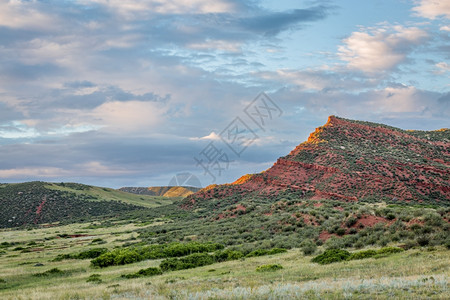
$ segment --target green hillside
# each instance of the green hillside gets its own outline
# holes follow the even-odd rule
[[[72,183],[61,183],[29,182],[28,183],[8,184],[4,184],[0,185],[0,227],[7,228],[47,223],[61,222],[68,223],[78,221],[88,220],[92,217],[107,216],[117,216],[122,215],[127,212],[145,210],[163,205],[171,204],[176,198],[159,197],[143,195],[136,195],[127,193],[112,189]]]
[[[160,196],[140,195],[128,193],[123,191],[114,189],[94,186],[86,185],[75,183],[48,183],[44,186],[49,189],[69,192],[73,193],[77,195],[85,195],[92,196],[91,201],[99,201],[103,200],[108,201],[108,200],[121,201],[130,204],[151,208],[169,204],[173,202],[174,198],[164,197]]]

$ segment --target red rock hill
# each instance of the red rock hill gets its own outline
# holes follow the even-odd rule
[[[350,201],[369,199],[409,201],[450,201],[450,129],[444,129],[433,131],[407,131],[381,124],[349,120],[330,115],[327,123],[313,132],[306,142],[299,145],[286,156],[279,158],[271,168],[259,174],[246,175],[231,184],[210,186],[186,198],[183,206],[188,207],[195,206],[198,202],[213,198],[219,198],[235,195],[253,194],[268,197],[287,190],[301,190],[303,195],[315,199],[323,198]]]

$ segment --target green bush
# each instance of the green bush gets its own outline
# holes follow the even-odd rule
[[[79,259],[91,259],[96,258],[105,253],[109,250],[105,248],[93,248],[86,251],[81,252],[74,256],[72,257]]]
[[[162,245],[152,245],[144,247],[129,248],[119,249],[108,252],[104,252],[90,262],[93,266],[104,267],[115,265],[121,265],[133,263],[148,259],[157,259],[183,256],[196,253],[200,253],[211,252],[225,248],[222,244],[214,243],[205,243],[191,242],[189,243],[174,243]],[[99,251],[87,254],[85,255],[91,255],[98,254]],[[96,248],[100,250],[104,248]]]
[[[351,255],[349,258],[349,260],[355,260],[369,258],[374,256],[377,255],[377,251],[373,250],[365,250],[357,252],[351,254]]]
[[[267,255],[268,251],[269,250],[261,249],[257,249],[259,250],[255,250],[246,255],[246,257],[255,257]]]
[[[133,250],[124,249],[118,251],[114,259],[114,265],[122,265],[129,264],[141,261],[143,259],[142,258],[137,251]]]
[[[218,251],[214,253],[214,257],[216,262],[221,262],[225,261],[236,260],[241,258],[244,257],[244,253],[240,251],[227,249],[226,250],[220,251]]]
[[[274,248],[270,249],[267,253],[267,255],[273,255],[282,253],[286,253],[287,251],[287,249],[281,248]]]
[[[256,271],[259,272],[271,272],[279,270],[284,268],[281,265],[277,264],[269,264],[267,265],[263,265],[256,268]]]
[[[148,268],[139,270],[138,272],[130,274],[123,275],[120,277],[129,278],[136,278],[143,277],[154,276],[163,274],[162,270],[160,268],[150,267]]]
[[[172,271],[186,269],[194,268],[198,267],[212,264],[216,262],[214,255],[210,255],[205,253],[196,253],[180,258],[170,258],[165,260],[161,262],[160,266],[161,270],[166,271]]]
[[[99,267],[101,268],[111,266],[115,264],[115,259],[116,255],[115,252],[107,252],[103,254],[96,258],[91,261],[91,265],[95,267]]]
[[[349,251],[338,249],[328,249],[323,253],[313,258],[312,261],[313,262],[321,264],[328,264],[347,260],[350,256],[351,255]]]
[[[51,269],[41,273],[33,274],[33,276],[42,277],[53,276],[57,275],[61,275],[65,274],[65,272],[57,268],[53,268]]]
[[[304,240],[300,245],[302,251],[304,255],[311,255],[315,253],[317,249],[317,245],[312,241],[308,239],[309,240]]]
[[[428,245],[430,241],[429,237],[425,235],[424,235],[417,237],[417,243],[421,246],[423,247],[424,246]]]
[[[402,252],[404,251],[404,249],[397,247],[387,247],[380,249],[376,251],[378,255],[379,254],[392,254]]]
[[[91,275],[90,275],[86,281],[87,282],[97,283],[101,283],[102,281],[100,277],[100,274],[93,274]]]
[[[164,272],[166,271],[170,271],[179,270],[183,269],[183,265],[181,261],[179,259],[175,258],[169,258],[164,260],[160,263],[160,267]]]

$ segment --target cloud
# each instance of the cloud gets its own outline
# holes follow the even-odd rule
[[[412,10],[419,16],[424,17],[430,19],[434,19],[440,16],[450,19],[450,2],[445,0],[421,0],[416,2],[417,6],[413,7]]]
[[[48,178],[52,178],[65,176],[70,175],[70,172],[61,168],[56,168],[48,167],[46,168],[24,168],[4,169],[0,169],[0,178],[5,179],[20,179],[26,177]]]
[[[208,39],[204,41],[206,42],[194,43],[188,44],[187,47],[191,49],[198,50],[217,50],[231,52],[240,52],[242,44],[238,42],[233,42],[221,40],[212,40]]]
[[[132,101],[125,102],[115,101],[107,102],[94,109],[89,115],[89,119],[95,124],[104,128],[104,130],[110,131],[116,133],[128,133],[132,132],[136,133],[140,133],[153,130],[155,126],[161,124],[164,119],[164,116],[167,110],[156,103],[152,102]]]
[[[346,71],[338,70],[333,70],[326,68],[318,68],[316,69],[297,70],[285,69],[281,69],[274,72],[255,72],[255,74],[268,81],[271,82],[277,81],[284,84],[288,83],[296,86],[302,90],[311,91],[329,92],[339,90],[343,90],[348,91],[365,89],[369,87],[375,87],[380,82],[377,80],[364,80],[355,78],[354,75]]]
[[[55,30],[55,26],[58,22],[56,17],[44,13],[43,5],[37,1],[26,1],[16,0],[8,1],[2,0],[0,3],[0,27],[2,26],[17,29],[40,30]]]
[[[215,133],[216,132],[211,132],[209,135],[201,137],[193,137],[188,139],[195,141],[204,140],[219,141],[221,140],[220,136]]]
[[[353,32],[349,37],[343,40],[343,45],[339,46],[338,50],[338,54],[341,60],[346,61],[349,68],[363,71],[369,73],[389,72],[407,60],[408,56],[415,48],[423,43],[429,36],[426,31],[416,27],[404,27],[400,25],[391,26],[389,25],[383,25],[378,27],[364,28],[357,32]]]
[[[441,26],[440,29],[442,31],[450,31],[450,26]]]
[[[434,65],[438,68],[437,73],[439,74],[443,74],[447,72],[450,72],[450,65],[445,62],[440,62]]]
[[[235,11],[237,7],[236,3],[232,1],[222,0],[213,1],[205,0],[150,0],[146,1],[132,0],[125,1],[117,0],[78,0],[78,3],[86,6],[99,5],[107,8],[111,11],[122,16],[130,19],[138,17],[147,16],[153,14],[199,14],[222,13],[229,13]]]
[[[240,23],[243,28],[256,32],[262,33],[269,36],[278,34],[280,32],[291,28],[301,23],[309,22],[324,19],[327,15],[330,8],[323,6],[318,6],[305,9],[297,9],[281,12],[262,14],[252,17],[241,19]]]

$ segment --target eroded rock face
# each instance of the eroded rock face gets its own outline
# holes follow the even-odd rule
[[[357,201],[365,198],[394,199],[401,201],[450,201],[450,129],[434,131],[407,131],[385,125],[351,120],[330,116],[327,123],[313,132],[306,142],[299,145],[286,156],[278,159],[272,167],[262,173],[243,176],[231,184],[210,186],[188,197],[183,205],[187,207],[195,206],[195,202],[211,198],[219,198],[237,194],[255,193],[268,196],[290,189],[303,192],[307,197],[318,199],[323,198],[350,201]]]

